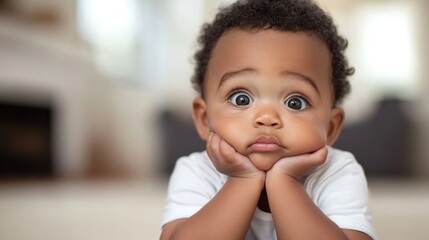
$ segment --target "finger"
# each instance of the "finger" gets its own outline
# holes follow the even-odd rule
[[[221,140],[219,146],[219,150],[221,158],[225,160],[231,166],[237,167],[242,166],[246,166],[246,158],[235,150],[232,145],[223,140]]]
[[[209,136],[206,143],[206,149],[209,155],[213,156],[216,151],[216,147],[217,143],[216,145],[214,137],[215,136],[214,132],[210,132]]]
[[[219,151],[219,147],[221,139],[216,133],[213,133],[213,135],[211,139],[211,144],[210,142],[209,150],[210,150],[212,155],[217,159],[220,159],[221,156]]]
[[[213,136],[213,132],[210,132],[207,138],[206,143],[206,147],[209,145]]]
[[[290,160],[288,161],[309,161],[311,162],[316,161],[321,161],[327,158],[328,150],[326,146],[325,146],[314,152],[294,156],[286,157],[284,157]]]
[[[236,152],[234,148],[229,144],[226,141],[222,140],[221,140],[219,144],[219,150],[220,154],[226,158],[226,159],[230,159],[234,157],[234,155]]]
[[[315,164],[319,165],[323,164],[326,160],[328,153],[328,149],[326,145],[325,146],[315,152],[311,153],[308,157],[308,161],[310,161],[314,163]]]

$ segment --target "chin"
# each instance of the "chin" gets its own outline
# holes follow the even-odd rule
[[[259,169],[259,170],[266,171],[270,170],[273,166],[282,156],[277,155],[279,154],[263,153],[253,153],[248,156],[251,161],[255,167]]]

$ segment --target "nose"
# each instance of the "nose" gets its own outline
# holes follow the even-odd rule
[[[281,128],[282,126],[282,121],[278,111],[275,108],[267,106],[261,106],[257,111],[254,121],[254,127],[262,127]]]

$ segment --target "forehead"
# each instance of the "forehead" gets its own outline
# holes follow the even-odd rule
[[[309,32],[298,31],[298,32],[276,30],[274,29],[230,29],[222,34],[217,43],[215,49],[221,50],[223,47],[231,45],[231,44],[240,43],[239,46],[245,47],[249,47],[249,45],[257,44],[257,45],[265,43],[271,43],[274,48],[283,47],[285,50],[289,47],[297,48],[306,47],[304,48],[313,47],[320,48],[319,52],[326,50],[329,53],[325,43],[313,34]]]
[[[293,32],[279,31],[270,29],[258,30],[241,30],[235,29],[224,33],[218,41],[213,50],[211,58],[208,65],[206,80],[213,81],[219,80],[222,74],[231,71],[235,71],[241,68],[250,68],[263,71],[267,71],[275,75],[277,71],[288,71],[300,73],[311,78],[322,80],[329,84],[331,83],[332,70],[330,53],[325,43],[316,37],[304,32]],[[207,82],[205,88],[209,88],[211,83]]]

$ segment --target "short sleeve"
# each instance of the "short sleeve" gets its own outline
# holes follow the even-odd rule
[[[194,153],[189,156],[180,158],[176,163],[175,167],[169,181],[166,203],[162,222],[162,226],[171,221],[182,218],[188,218],[200,210],[206,203],[212,199],[221,187],[222,177],[220,173],[218,173],[205,153]]]
[[[376,239],[375,232],[371,223],[371,217],[368,208],[368,190],[366,178],[363,169],[357,162],[352,154],[342,151],[330,148],[327,162],[314,173],[310,175],[305,183],[306,189],[308,193],[321,211],[342,229],[350,229],[364,232],[374,239]]]

